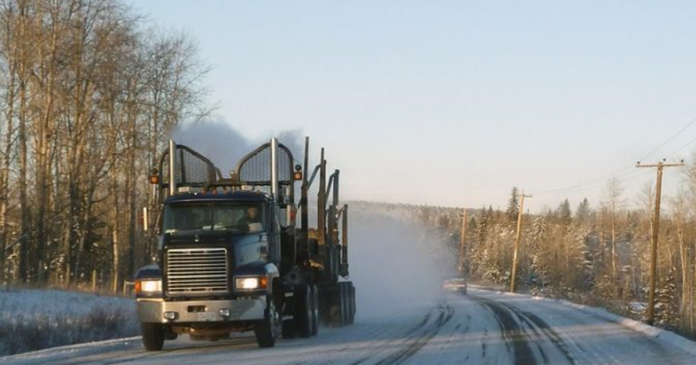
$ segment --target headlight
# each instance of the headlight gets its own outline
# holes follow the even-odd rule
[[[136,294],[149,294],[158,293],[162,291],[162,281],[159,279],[137,279],[135,282],[135,290]]]
[[[238,290],[249,290],[262,289],[266,289],[267,285],[267,277],[247,277],[245,278],[235,278],[235,288]]]

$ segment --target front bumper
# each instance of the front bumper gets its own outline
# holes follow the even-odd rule
[[[137,314],[140,322],[149,323],[165,323],[169,324],[184,323],[198,323],[202,322],[211,323],[221,323],[235,321],[251,321],[263,319],[266,306],[266,297],[262,297],[255,299],[215,300],[171,301],[165,301],[160,298],[137,298]],[[164,318],[164,312],[177,312],[176,319],[168,320]],[[220,315],[220,309],[230,309],[230,317],[224,317]],[[204,308],[203,312],[200,308]]]

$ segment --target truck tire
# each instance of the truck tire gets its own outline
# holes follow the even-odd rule
[[[164,340],[165,334],[163,325],[158,323],[141,323],[141,329],[143,345],[147,351],[161,351],[163,347]]]
[[[335,289],[330,302],[330,315],[331,325],[335,327],[340,327],[346,324],[347,314],[347,304],[348,304],[346,291],[344,282],[340,282]]]
[[[311,299],[312,321],[312,328],[311,335],[313,336],[318,334],[319,322],[320,321],[319,314],[319,288],[315,285],[311,285]]]
[[[319,314],[320,324],[327,327],[332,325],[331,314],[331,308],[333,301],[333,296],[328,288],[324,287],[319,289]]]
[[[341,299],[340,290],[336,290],[336,292],[331,294],[329,302],[329,319],[331,327],[340,327],[342,324],[342,316]]]
[[[258,346],[262,348],[270,348],[275,346],[276,340],[281,329],[281,318],[275,305],[275,302],[271,296],[267,296],[267,308],[265,311],[264,319],[258,322],[254,328],[254,331]]]
[[[356,310],[355,292],[355,288],[351,282],[349,286],[349,290],[348,291],[349,295],[348,297],[349,307],[347,324],[353,324],[354,322]]]
[[[343,320],[341,324],[346,325],[350,323],[351,309],[351,300],[350,296],[351,292],[350,286],[350,282],[340,282],[339,286],[341,290],[341,299],[343,302],[342,308],[343,312]]]
[[[302,338],[309,338],[312,334],[312,319],[313,315],[312,302],[312,295],[310,287],[306,285],[302,285],[297,287],[293,297],[294,301],[294,321],[297,334]]]
[[[286,319],[284,321],[283,319],[282,332],[282,337],[285,339],[291,339],[295,337],[294,319]]]

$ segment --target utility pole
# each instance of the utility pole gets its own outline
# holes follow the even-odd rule
[[[650,284],[648,296],[648,304],[646,316],[646,321],[649,325],[653,325],[654,321],[655,293],[656,287],[656,277],[658,237],[659,231],[661,194],[663,170],[664,167],[679,167],[684,165],[683,162],[679,163],[667,163],[659,162],[656,164],[643,165],[639,161],[635,167],[642,168],[651,168],[655,167],[657,172],[654,212],[652,219],[651,256],[650,279]]]
[[[465,209],[462,215],[462,224],[460,234],[460,238],[459,259],[458,257],[459,262],[458,269],[460,276],[463,276],[464,272],[464,259],[465,239],[466,229],[467,213]]]
[[[521,225],[523,214],[524,205],[524,201],[525,197],[530,197],[531,199],[532,195],[526,195],[524,193],[516,195],[521,197],[520,202],[520,207],[518,213],[517,225],[516,236],[514,247],[513,260],[512,272],[510,288],[510,292],[514,292],[515,288],[515,282],[517,266],[517,259],[520,239],[521,237]]]

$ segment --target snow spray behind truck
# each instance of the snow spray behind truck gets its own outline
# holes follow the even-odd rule
[[[158,247],[156,263],[139,269],[135,278],[137,309],[145,348],[149,351],[161,351],[164,341],[186,333],[193,339],[216,340],[228,337],[231,332],[253,331],[259,347],[274,347],[277,337],[309,337],[317,334],[320,322],[333,326],[352,325],[356,310],[354,285],[348,280],[348,205],[339,206],[339,169],[327,178],[327,165],[322,148],[320,162],[313,170],[311,178],[307,178],[309,137],[305,141],[304,168],[295,163],[291,151],[274,138],[242,158],[228,178],[223,178],[221,172],[209,159],[190,148],[170,141],[169,148],[161,157],[149,180],[157,187],[159,211],[155,212]],[[316,228],[309,228],[308,192],[318,174],[318,183]],[[296,185],[300,181],[300,203],[295,202]],[[298,210],[300,217],[299,228],[296,222]]]

